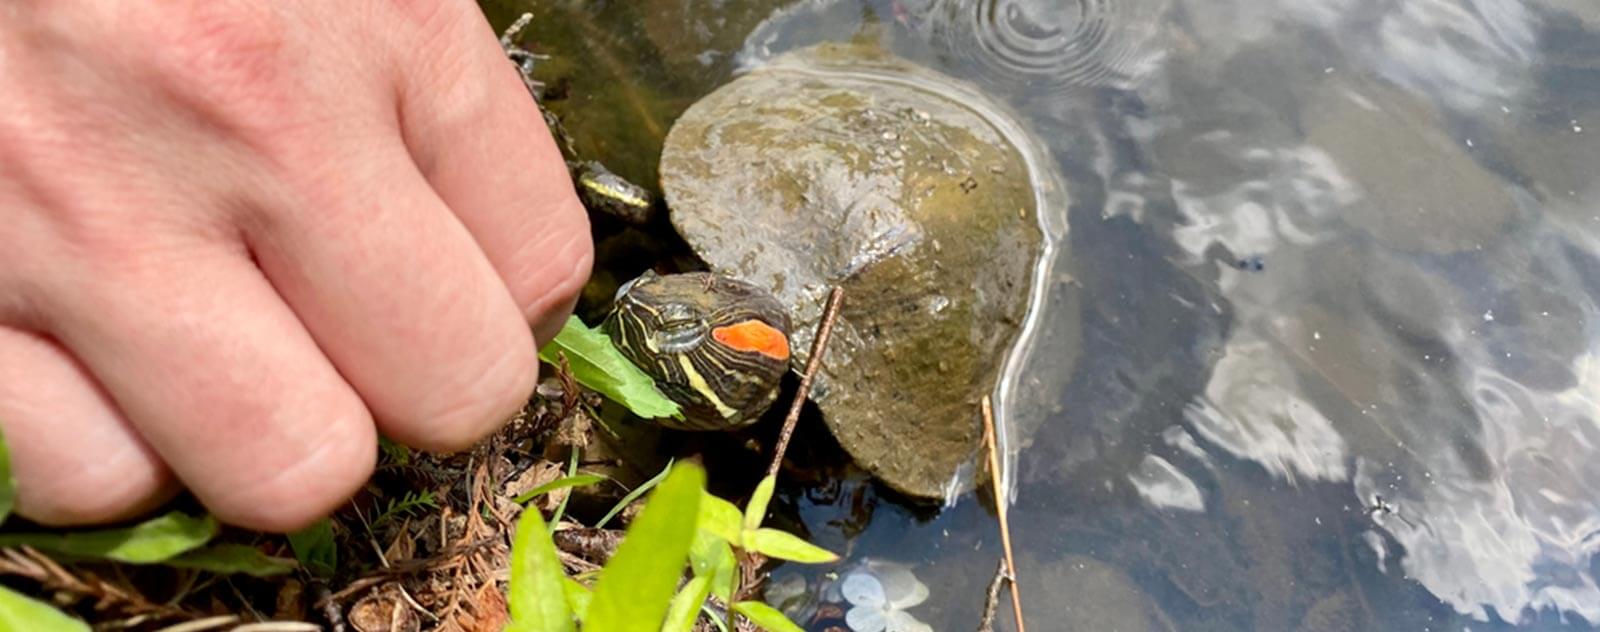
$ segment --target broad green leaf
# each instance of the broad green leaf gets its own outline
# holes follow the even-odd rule
[[[158,563],[202,546],[215,536],[219,528],[218,523],[210,516],[196,517],[177,512],[172,512],[131,527],[86,531],[68,531],[45,533],[12,533],[0,534],[0,546],[30,546],[44,552],[83,558],[104,559],[136,564]]]
[[[580,582],[569,577],[564,577],[562,586],[566,602],[573,613],[579,621],[585,620],[589,605],[592,599],[592,592]]]
[[[564,477],[539,486],[514,498],[513,502],[522,504],[540,496],[562,489],[591,485],[608,479],[604,476],[589,474],[584,474]]]
[[[331,576],[337,568],[337,548],[330,519],[323,519],[299,531],[288,534],[287,538],[296,558],[304,568],[316,575],[324,577]]]
[[[710,577],[694,577],[687,582],[674,598],[669,609],[661,632],[691,632],[698,617],[701,605],[705,603],[710,591]]]
[[[838,556],[826,550],[809,543],[797,536],[780,530],[769,528],[762,528],[744,533],[745,548],[772,558],[805,563],[821,563],[838,561]]]
[[[730,502],[705,491],[702,497],[701,508],[698,517],[698,526],[736,546],[741,546],[742,516],[738,508]]]
[[[518,632],[569,632],[576,629],[563,584],[565,576],[556,548],[538,509],[528,509],[523,512],[517,527],[512,551],[510,584],[508,591],[508,606],[512,621],[507,630]]]
[[[682,413],[678,405],[660,392],[651,378],[624,357],[604,333],[588,327],[576,316],[572,316],[555,338],[538,351],[540,358],[547,363],[559,364],[558,352],[564,354],[575,379],[581,384],[621,404],[642,418],[682,417]]]
[[[690,561],[695,576],[708,578],[712,581],[711,592],[726,602],[734,591],[733,580],[737,567],[737,561],[728,542],[702,528],[697,531],[696,538],[691,548]]]
[[[171,559],[164,563],[169,566],[202,570],[222,574],[246,574],[257,577],[275,576],[293,571],[299,566],[295,560],[269,556],[253,546],[241,544],[221,544],[190,551]]]
[[[652,494],[648,502],[629,528],[617,550],[600,574],[585,624],[585,630],[604,632],[658,632],[686,563],[696,529],[695,521],[684,517],[696,516],[705,480],[704,471],[697,465],[685,462],[674,466],[668,477]]]
[[[776,609],[762,602],[754,601],[743,601],[733,604],[733,610],[765,630],[772,632],[805,632],[802,628],[790,621],[786,616]]]
[[[713,574],[718,561],[718,545],[727,545],[723,539],[702,528],[697,530],[690,549],[690,565],[695,576],[708,576]]]
[[[44,602],[32,599],[0,585],[0,630],[17,631],[62,632],[90,632],[90,627],[78,619],[73,618]]]
[[[642,496],[664,480],[672,469],[673,461],[669,460],[668,464],[656,475],[628,493],[611,508],[596,524],[594,528],[598,529],[603,528],[612,519],[638,498]]]
[[[717,552],[718,558],[712,575],[713,579],[712,592],[725,603],[732,602],[732,595],[738,592],[740,575],[737,559],[734,554],[732,549],[727,543],[723,543]]]
[[[0,434],[0,523],[4,523],[14,507],[16,491],[14,478],[11,471],[8,447],[2,434]]]
[[[747,505],[744,515],[744,521],[743,525],[745,530],[753,530],[759,528],[765,517],[769,504],[774,492],[777,477],[769,475],[762,479],[759,483]]]

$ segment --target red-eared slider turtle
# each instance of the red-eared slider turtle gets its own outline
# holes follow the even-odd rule
[[[733,428],[753,422],[774,402],[782,376],[790,366],[789,315],[771,293],[745,282],[709,273],[690,273],[661,276],[649,271],[620,288],[612,311],[601,327],[626,358],[654,379],[663,394],[683,406],[684,420],[658,419],[665,426],[689,430],[717,430]]]
[[[950,79],[863,45],[826,44],[785,55],[725,85],[689,108],[668,133],[659,171],[673,225],[714,271],[771,291],[794,319],[794,352],[805,354],[830,286],[843,286],[847,296],[813,396],[833,434],[858,463],[895,489],[917,497],[942,498],[959,468],[976,454],[981,433],[979,400],[996,388],[1007,353],[1017,339],[1029,305],[1031,278],[1042,247],[1033,186],[1022,152],[1009,141],[1012,123],[996,123],[998,109]]]

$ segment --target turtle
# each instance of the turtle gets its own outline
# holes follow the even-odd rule
[[[783,54],[719,87],[687,108],[668,132],[658,167],[669,222],[712,272],[769,291],[793,319],[794,366],[801,365],[831,287],[844,289],[843,307],[810,396],[830,430],[854,461],[890,487],[915,498],[941,498],[971,483],[950,484],[977,453],[981,436],[980,399],[997,389],[1009,351],[1022,333],[1044,234],[1037,216],[1036,190],[1025,154],[1014,142],[1021,127],[998,106],[964,84],[865,43],[825,43]]]

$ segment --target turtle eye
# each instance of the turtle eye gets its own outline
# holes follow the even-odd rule
[[[671,303],[661,306],[658,312],[659,325],[655,333],[658,348],[666,352],[681,352],[692,348],[699,344],[705,336],[708,326],[699,311],[688,305],[680,303]]]

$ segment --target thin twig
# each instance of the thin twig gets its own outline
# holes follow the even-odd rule
[[[1002,476],[995,437],[994,419],[991,398],[986,394],[982,400],[981,405],[984,424],[984,437],[987,449],[993,487],[1004,552],[1004,565],[1010,580],[1010,591],[1018,632],[1025,632],[1025,627],[1020,598],[1007,514],[1006,488],[1002,484]]]
[[[235,615],[220,615],[186,622],[161,628],[156,632],[203,632],[228,626],[239,622],[239,617]]]
[[[1003,559],[998,562],[995,574],[986,589],[984,605],[977,632],[993,632],[993,627],[998,608],[999,596],[1008,574],[1006,563]]]
[[[767,477],[776,476],[799,418],[804,402],[808,399],[812,382],[821,365],[823,353],[834,326],[843,297],[843,289],[836,286],[830,291],[825,308],[810,350],[806,365],[796,394],[793,399],[780,434],[772,460],[767,471]]]

